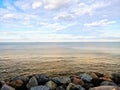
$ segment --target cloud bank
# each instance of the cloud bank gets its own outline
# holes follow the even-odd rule
[[[120,20],[120,14],[119,12],[120,8],[120,4],[119,0],[103,0],[97,1],[91,0],[87,1],[77,0],[63,0],[65,1],[57,0],[4,0],[0,1],[0,40],[1,42],[12,41],[46,41],[44,42],[51,41],[80,41],[120,41],[120,24],[119,26]]]

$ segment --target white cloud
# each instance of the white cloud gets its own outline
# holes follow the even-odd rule
[[[52,10],[62,8],[67,6],[68,5],[73,4],[71,3],[78,1],[76,0],[72,1],[74,0],[61,0],[63,1],[59,0],[43,0],[44,4],[45,4],[44,8],[50,10]]]
[[[93,15],[93,12],[100,8],[102,8],[111,4],[109,2],[105,3],[107,2],[98,2],[91,4],[91,5],[83,3],[79,3],[79,5],[75,8],[73,8],[75,9],[71,11],[76,15],[79,16],[86,14]]]
[[[85,23],[84,26],[91,27],[101,26],[105,26],[116,23],[116,21],[109,21],[106,19],[104,19],[102,20],[89,23]]]
[[[55,22],[56,21],[59,20],[68,21],[73,20],[71,19],[75,18],[75,16],[66,12],[63,12],[54,17]]]
[[[10,13],[6,14],[4,14],[3,17],[5,19],[13,18],[15,15]]]
[[[33,0],[23,0],[25,1],[21,0],[17,0],[15,3],[15,6],[21,9],[22,10],[27,11],[32,9]]]
[[[42,4],[39,0],[39,2],[37,1],[38,2],[33,2],[32,4],[32,8],[35,9],[39,8]]]
[[[41,22],[40,25],[41,25],[45,28],[53,30],[62,30],[67,28],[73,24],[68,24],[64,25],[66,24],[63,25],[59,23],[53,23]]]
[[[97,3],[89,4],[91,5],[84,3],[79,3],[75,5],[68,11],[59,12],[54,18],[54,20],[59,20],[68,21],[73,20],[79,16],[83,16],[83,15],[87,14],[91,16],[96,12],[94,11],[98,11],[96,10],[104,7],[110,5],[110,3],[107,3],[107,4],[104,2],[95,2]]]

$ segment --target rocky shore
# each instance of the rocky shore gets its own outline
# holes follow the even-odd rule
[[[43,74],[36,74],[28,76],[19,76],[12,78],[8,80],[0,81],[0,90],[120,90],[120,73],[114,73],[110,75],[106,75],[98,72],[84,72],[82,73],[78,73],[73,75],[55,76],[47,76]]]

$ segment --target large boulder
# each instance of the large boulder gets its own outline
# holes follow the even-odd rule
[[[46,86],[40,85],[41,86],[36,86],[31,88],[30,90],[50,90],[50,88]]]
[[[16,90],[10,86],[9,86],[5,84],[5,86],[4,84],[0,90]]]
[[[49,77],[45,76],[47,75],[41,74],[36,74],[38,75],[33,75],[35,76],[37,80],[39,85],[43,85],[50,80]]]
[[[80,75],[81,79],[85,82],[89,82],[93,79],[92,78],[89,74],[85,73],[84,73]]]
[[[69,83],[69,85],[68,85],[66,90],[86,90],[80,85],[76,85],[73,83]]]
[[[109,81],[104,81],[99,85],[104,86],[116,86],[118,85],[113,82]]]
[[[56,90],[57,86],[57,84],[56,83],[52,81],[48,81],[45,85],[47,86],[52,90]]]
[[[70,83],[70,78],[68,77],[55,77],[50,79],[55,82],[58,86],[61,85]]]
[[[38,86],[38,82],[35,76],[34,76],[32,77],[31,77],[27,85],[27,88],[30,89],[32,87]]]
[[[58,90],[66,90],[63,86],[59,86],[55,89]]]
[[[77,85],[79,85],[83,86],[84,84],[83,80],[78,77],[80,76],[72,76],[71,78],[71,82]]]
[[[95,78],[100,78],[93,72],[89,72],[88,74],[94,79]]]
[[[97,72],[93,72],[99,77],[104,77],[104,74]]]
[[[116,84],[120,84],[120,73],[116,73],[112,74],[112,79]]]
[[[99,86],[97,87],[91,88],[88,90],[120,90],[120,88],[115,86]]]

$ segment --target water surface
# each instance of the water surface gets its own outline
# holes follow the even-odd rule
[[[4,43],[0,43],[0,79],[11,77],[18,75],[27,75],[37,73],[55,74],[64,73],[74,73],[80,71],[95,71],[103,73],[107,73],[120,72],[120,42],[77,42],[61,43],[63,42],[58,43],[46,42],[47,43],[37,42],[34,43],[30,42],[21,42],[17,43],[13,42],[8,42]]]

